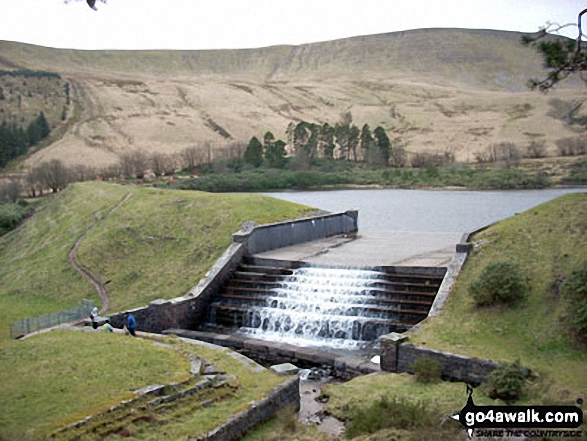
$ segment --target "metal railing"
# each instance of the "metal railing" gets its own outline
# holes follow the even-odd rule
[[[62,324],[78,320],[82,318],[88,317],[91,311],[94,307],[94,301],[83,299],[82,305],[65,310],[50,313],[35,317],[29,317],[13,322],[10,326],[10,337],[14,339],[19,338],[27,334]]]

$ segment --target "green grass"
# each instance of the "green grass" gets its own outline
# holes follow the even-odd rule
[[[170,298],[184,295],[203,276],[231,242],[231,233],[238,231],[243,221],[271,222],[298,217],[308,212],[309,208],[263,196],[249,195],[213,195],[204,193],[159,190],[98,183],[75,184],[62,193],[45,199],[35,215],[23,225],[0,239],[0,278],[3,282],[0,291],[0,340],[8,338],[8,324],[15,320],[76,306],[85,297],[101,304],[89,283],[76,272],[68,261],[68,251],[89,226],[95,226],[83,240],[78,250],[78,261],[103,281],[112,280],[107,287],[111,298],[109,312],[145,305],[155,298]],[[115,211],[108,214],[130,192],[130,198]]]
[[[412,342],[444,350],[477,357],[510,362],[520,359],[522,365],[529,367],[540,376],[540,384],[533,394],[536,401],[573,401],[580,396],[584,398],[587,390],[587,375],[578,375],[587,371],[587,352],[576,344],[565,325],[564,315],[565,301],[556,290],[557,284],[587,259],[587,194],[565,196],[541,205],[526,212],[497,224],[474,236],[473,241],[478,246],[465,265],[441,314],[422,325],[422,332],[411,335]],[[531,290],[527,299],[520,305],[513,307],[475,307],[468,290],[485,266],[496,260],[508,260],[517,262],[530,279]]]
[[[261,224],[298,217],[307,212],[309,208],[263,196],[239,194],[214,195],[206,193],[147,189],[135,189],[130,199],[95,228],[81,244],[78,254],[79,260],[103,281],[112,280],[107,287],[110,298],[110,311],[116,311],[141,305],[158,298],[173,298],[187,293],[210,268],[232,241],[232,233],[238,231],[244,221],[255,221]]]
[[[260,372],[253,371],[245,364],[230,357],[225,349],[215,349],[186,343],[174,337],[153,337],[154,341],[166,343],[165,348],[148,339],[135,339],[124,335],[89,332],[55,331],[20,341],[4,342],[0,347],[0,381],[4,388],[0,405],[0,440],[40,439],[57,429],[98,413],[102,413],[112,406],[136,396],[132,391],[154,384],[168,384],[187,380],[191,376],[188,358],[192,354],[237,377],[238,388],[228,393],[212,388],[207,394],[204,390],[204,399],[216,396],[221,398],[208,407],[201,407],[199,394],[190,395],[158,410],[136,409],[130,423],[122,423],[129,439],[154,440],[190,439],[202,435],[223,423],[232,415],[249,407],[251,402],[262,398],[270,390],[283,382],[285,378],[267,370]],[[116,434],[118,413],[106,413],[95,422],[67,434],[81,440],[91,440],[106,427],[112,427]]]
[[[150,341],[114,334],[55,331],[20,341],[5,342],[0,347],[0,383],[2,387],[2,399],[0,403],[0,434],[10,439],[21,439],[27,436],[35,439],[64,425],[70,424],[94,413],[106,410],[111,406],[134,396],[132,391],[151,384],[164,384],[188,379],[190,364],[179,353],[156,346]]]
[[[76,185],[58,195],[47,197],[37,209],[37,213],[23,225],[0,238],[0,279],[2,283],[0,290],[0,341],[8,337],[8,326],[12,321],[25,317],[35,316],[75,306],[84,298],[93,299],[99,304],[97,297],[88,282],[77,273],[68,261],[68,253],[78,237],[90,226],[128,193],[129,189],[123,186],[91,185]]]
[[[135,439],[158,441],[158,440],[170,440],[185,439],[203,435],[217,426],[224,423],[231,415],[247,409],[252,401],[257,400],[266,395],[268,391],[285,381],[287,379],[268,370],[257,372],[251,370],[244,364],[227,355],[227,352],[189,344],[176,339],[166,341],[178,349],[187,352],[193,352],[216,366],[237,377],[239,386],[235,393],[228,399],[215,403],[208,407],[198,409],[196,413],[190,412],[178,413],[170,424],[157,424],[146,427],[135,426]]]

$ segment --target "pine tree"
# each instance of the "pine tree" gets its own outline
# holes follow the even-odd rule
[[[263,162],[263,146],[259,140],[255,137],[252,137],[246,149],[244,154],[244,158],[245,162],[254,166],[255,167],[260,167]]]
[[[348,142],[349,160],[352,153],[353,161],[357,162],[357,147],[359,143],[360,131],[357,126],[351,125],[348,132]]]
[[[269,167],[276,168],[280,168],[284,167],[285,163],[286,150],[285,149],[286,143],[281,140],[277,140],[269,145],[265,152],[265,158],[267,162]]]
[[[371,131],[369,125],[365,124],[361,130],[360,140],[359,145],[362,152],[363,158],[364,161],[368,162],[369,154],[370,150],[373,148],[374,143]]]
[[[386,167],[389,163],[389,161],[391,154],[391,144],[389,139],[384,129],[379,125],[373,132],[376,142],[378,153],[380,157],[381,165]]]
[[[49,135],[50,131],[49,125],[45,116],[42,110],[36,120],[39,128],[39,132],[41,137],[40,139],[44,139],[45,138]]]

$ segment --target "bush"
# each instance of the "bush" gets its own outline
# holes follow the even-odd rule
[[[430,383],[439,381],[441,379],[442,371],[442,364],[438,361],[431,358],[425,357],[420,357],[413,363],[412,367],[417,381],[421,383]]]
[[[485,384],[486,393],[489,397],[494,399],[499,398],[505,401],[513,401],[519,398],[521,394],[525,384],[527,376],[527,372],[522,368],[518,360],[511,364],[507,363],[502,364],[491,373],[488,377]]]
[[[565,180],[566,183],[575,184],[582,184],[587,183],[587,160],[583,160],[573,164],[570,171],[569,175]]]
[[[7,203],[5,204],[0,204],[0,236],[4,235],[16,227],[21,220],[25,217],[26,213],[26,209],[18,204],[14,203]]]
[[[500,304],[511,304],[519,302],[525,298],[529,290],[529,286],[528,279],[517,263],[505,261],[497,261],[491,263],[485,267],[480,275],[472,284],[469,291],[473,298],[477,306]]]
[[[393,427],[400,429],[407,429],[422,425],[426,425],[433,424],[431,420],[431,414],[423,403],[419,402],[411,402],[401,398],[390,398],[383,396],[366,408],[357,409],[352,413],[351,420],[345,431],[346,435],[350,438],[363,434],[370,433],[374,433],[384,428]]]
[[[568,303],[567,314],[568,322],[572,329],[578,336],[581,340],[587,340],[587,262],[585,262],[579,268],[575,269],[569,277],[567,277],[561,286],[561,292]]]

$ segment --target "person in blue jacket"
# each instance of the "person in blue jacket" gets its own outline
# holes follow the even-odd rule
[[[137,323],[135,318],[132,314],[128,313],[126,315],[126,327],[130,334],[134,337],[136,337],[135,328],[136,330]]]

